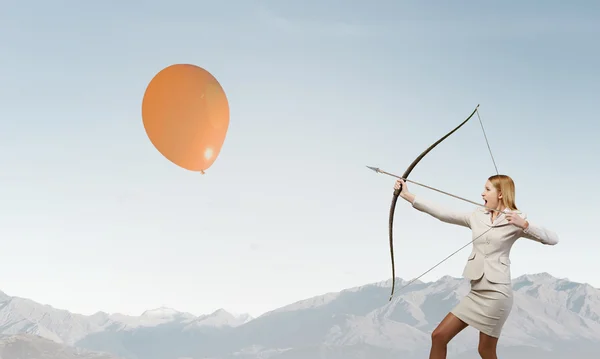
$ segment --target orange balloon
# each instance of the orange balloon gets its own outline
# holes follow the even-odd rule
[[[198,66],[186,64],[177,64],[167,67],[156,74],[147,87],[142,102],[142,117],[145,130],[147,135],[154,146],[162,155],[175,164],[185,169],[203,172],[209,168],[218,157],[225,139],[229,124],[229,107],[227,98],[224,91],[218,81],[206,70]]]

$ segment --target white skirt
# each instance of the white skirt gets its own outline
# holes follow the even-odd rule
[[[490,336],[498,338],[513,306],[513,293],[511,284],[494,283],[487,280],[484,274],[480,279],[471,281],[471,290],[451,312],[462,321],[482,332]]]

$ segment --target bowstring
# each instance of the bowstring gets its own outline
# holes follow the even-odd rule
[[[497,168],[495,160],[491,150],[491,148],[482,122],[481,117],[480,118],[478,107],[476,110],[477,116],[479,120],[484,136],[488,149],[489,152],[495,168],[496,169],[496,173],[499,174],[498,168]]]
[[[475,242],[476,240],[496,227],[493,223],[492,226],[481,234],[458,249],[440,261],[435,265],[417,277],[413,279],[398,289],[396,293],[419,279],[437,267],[469,245]],[[476,111],[483,134],[493,163],[497,174],[499,173],[488,139],[477,107]],[[460,197],[451,194],[428,186],[417,183],[416,184],[439,192],[453,197],[459,199],[472,203],[472,202]],[[501,215],[499,214],[496,219]],[[406,178],[405,181],[409,181]]]
[[[435,268],[440,265],[448,259],[466,247],[485,234],[495,227],[496,226],[492,226],[474,239],[472,240],[443,259],[435,265],[417,277],[413,279],[401,287],[395,292],[397,292],[401,291],[404,288],[411,284],[425,275]]]

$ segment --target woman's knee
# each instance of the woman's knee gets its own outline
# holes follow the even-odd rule
[[[487,359],[488,358],[496,358],[496,350],[498,339],[494,337],[487,335],[483,333],[480,333],[480,338],[478,348],[478,352],[481,358]]]
[[[495,359],[497,358],[496,353],[496,349],[493,347],[483,345],[479,345],[478,350],[479,356],[483,359]]]
[[[437,344],[441,344],[445,345],[449,343],[455,335],[456,335],[468,326],[466,323],[459,319],[450,312],[435,329],[431,335],[431,339],[433,343]]]
[[[432,332],[431,337],[432,342],[437,344],[441,344],[445,345],[448,344],[452,336],[450,332],[447,330],[438,327]]]

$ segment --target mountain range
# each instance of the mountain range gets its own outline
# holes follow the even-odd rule
[[[428,358],[431,331],[447,313],[470,289],[466,279],[445,276],[433,282],[413,282],[388,302],[391,280],[361,286],[302,300],[253,318],[247,314],[235,315],[221,309],[209,314],[198,316],[168,308],[149,309],[138,317],[100,312],[89,316],[78,314],[0,292],[0,359],[282,359],[349,359]],[[521,276],[513,280],[515,303],[499,343],[499,357],[557,359],[575,355],[578,359],[597,358],[600,351],[600,290],[587,284],[554,277],[546,272]],[[472,328],[467,328],[451,341],[448,358],[479,358],[477,351],[478,332]],[[396,278],[397,285],[404,285],[405,281]]]

